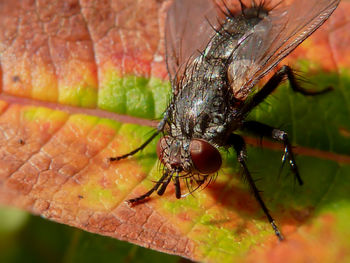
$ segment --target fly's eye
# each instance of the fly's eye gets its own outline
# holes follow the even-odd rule
[[[167,137],[169,136],[165,136],[160,138],[157,144],[157,155],[160,161],[164,163],[163,160],[163,154],[164,150],[167,146]]]
[[[189,148],[192,161],[197,171],[203,174],[209,174],[217,172],[220,169],[222,162],[221,156],[219,152],[216,148],[206,141],[204,140],[198,139],[195,139],[191,140]]]

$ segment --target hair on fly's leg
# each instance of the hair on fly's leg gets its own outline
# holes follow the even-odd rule
[[[331,87],[327,87],[323,89],[318,91],[306,89],[302,87],[301,83],[303,82],[306,83],[306,81],[302,79],[299,74],[297,74],[295,70],[288,66],[283,66],[282,69],[284,69],[286,76],[289,81],[291,88],[296,92],[300,93],[305,96],[314,96],[324,94],[329,92],[333,90],[333,88]]]
[[[283,131],[262,123],[254,121],[247,121],[242,124],[242,129],[257,135],[262,136],[276,140],[282,142],[284,146],[284,152],[282,158],[282,167],[286,161],[288,162],[291,170],[296,178],[299,184],[302,186],[303,182],[300,176],[299,171],[295,159],[291,144],[288,137],[287,133]]]
[[[260,194],[261,193],[257,187],[256,186],[254,179],[252,177],[250,172],[247,167],[246,162],[247,155],[246,150],[246,146],[243,138],[239,135],[235,134],[231,134],[230,138],[228,143],[233,147],[236,152],[237,156],[237,159],[241,167],[242,168],[247,181],[255,198],[259,204],[268,220],[272,227],[276,235],[281,242],[284,238],[282,234],[275,223],[275,222],[265,204]]]

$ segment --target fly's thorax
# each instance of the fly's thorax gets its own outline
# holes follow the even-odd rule
[[[169,171],[180,173],[197,174],[207,175],[215,173],[220,169],[222,162],[221,155],[217,148],[205,140],[196,138],[189,140],[173,137],[169,135],[166,135],[159,140],[157,146],[157,152],[159,160],[162,162]]]
[[[199,138],[209,142],[214,145],[222,146],[226,145],[227,138],[238,126],[237,112],[233,106],[236,102],[228,83],[226,63],[219,59],[213,60],[207,59],[203,55],[195,59],[193,63],[187,66],[185,73],[182,78],[177,87],[178,93],[174,95],[172,102],[167,111],[169,116],[170,133],[173,137],[190,139],[193,138]]]

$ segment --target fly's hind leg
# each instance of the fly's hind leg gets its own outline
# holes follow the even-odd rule
[[[293,71],[289,66],[284,65],[271,77],[265,85],[244,104],[241,110],[241,114],[245,115],[262,102],[287,78],[289,81],[291,87],[294,91],[302,94],[306,96],[313,96],[323,94],[329,92],[333,88],[329,87],[319,91],[314,91],[305,89],[301,87],[297,80]]]
[[[300,185],[304,184],[300,176],[298,168],[296,164],[295,157],[292,150],[292,147],[289,141],[288,134],[283,131],[262,123],[254,121],[247,121],[243,123],[242,129],[252,133],[256,135],[266,137],[282,142],[284,145],[284,153],[282,159],[282,167],[287,160],[293,173],[299,184]]]
[[[237,154],[237,159],[240,165],[243,170],[244,175],[246,178],[253,193],[255,198],[259,204],[265,214],[275,233],[279,240],[282,241],[284,238],[282,234],[275,223],[275,222],[261,197],[260,192],[256,186],[254,181],[247,167],[246,162],[247,155],[246,150],[246,146],[244,140],[241,136],[232,133],[229,139],[229,145],[232,145],[235,150]]]

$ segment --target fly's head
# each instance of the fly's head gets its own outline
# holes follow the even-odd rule
[[[157,152],[159,160],[163,163],[167,170],[173,173],[181,173],[185,175],[184,177],[188,178],[194,175],[205,180],[208,175],[216,173],[221,168],[222,161],[220,152],[210,143],[202,139],[179,139],[170,135],[166,135],[159,140],[157,146]]]

